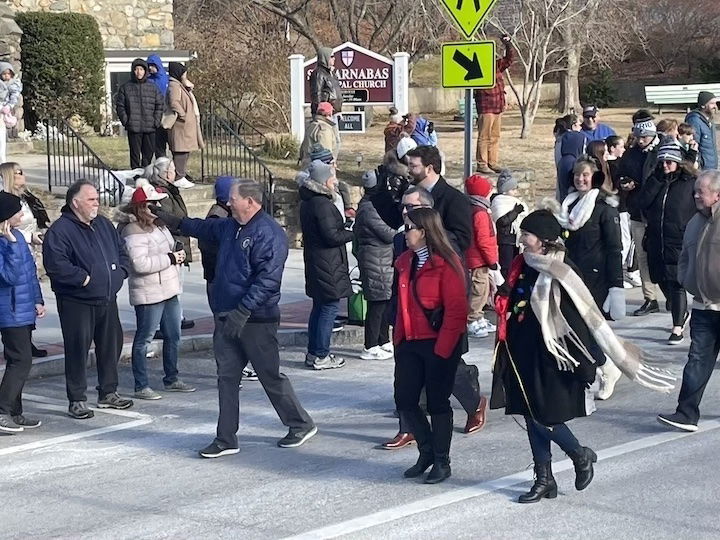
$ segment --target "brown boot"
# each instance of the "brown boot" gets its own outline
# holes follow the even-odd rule
[[[399,432],[394,438],[381,444],[381,448],[388,450],[398,450],[407,447],[416,443],[415,438],[412,433],[405,433]]]
[[[478,408],[474,414],[468,416],[467,422],[463,432],[466,434],[470,434],[481,430],[484,426],[486,421],[487,399],[482,395]]]

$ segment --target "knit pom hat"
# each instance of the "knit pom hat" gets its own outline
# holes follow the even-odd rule
[[[1,190],[0,195],[0,222],[4,222],[16,214],[21,210],[21,199],[15,195]]]
[[[504,194],[514,189],[518,188],[519,185],[517,180],[513,177],[511,172],[507,169],[503,169],[499,174],[496,185],[497,193]]]
[[[310,151],[309,156],[311,161],[321,161],[327,164],[331,163],[334,159],[332,152],[324,147],[320,143],[315,143],[310,147]]]
[[[479,174],[474,174],[466,179],[465,185],[468,195],[477,196],[486,198],[490,195],[493,186],[490,180],[486,177]]]
[[[665,161],[680,163],[683,161],[683,155],[682,150],[678,143],[673,138],[664,142],[659,146],[657,158],[658,163]]]
[[[520,229],[533,234],[543,241],[555,241],[562,235],[563,229],[553,213],[549,210],[545,209],[540,209],[531,213],[523,219],[520,225]]]

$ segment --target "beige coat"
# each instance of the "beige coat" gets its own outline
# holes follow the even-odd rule
[[[168,132],[169,145],[172,152],[192,152],[204,147],[200,124],[199,112],[195,98],[182,84],[174,78],[170,78],[167,96],[167,107],[178,115],[174,125]]]
[[[322,116],[318,116],[308,124],[303,142],[301,146],[300,155],[303,168],[306,168],[310,162],[310,150],[314,144],[319,144],[324,148],[331,151],[336,161],[338,157],[338,152],[335,128],[335,124],[332,120]]]
[[[172,298],[182,292],[179,272],[180,266],[172,264],[169,255],[174,245],[174,240],[167,227],[143,227],[130,215],[131,221],[122,228],[121,235],[124,240],[131,262],[130,274],[128,280],[130,305],[140,305],[155,304]]]

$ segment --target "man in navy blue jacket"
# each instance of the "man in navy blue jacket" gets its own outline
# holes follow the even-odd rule
[[[119,397],[117,393],[118,379],[117,367],[123,343],[122,329],[119,320],[116,296],[128,274],[129,258],[115,228],[107,218],[98,215],[99,201],[98,191],[90,181],[80,180],[68,188],[65,205],[61,210],[61,216],[48,229],[43,244],[43,262],[57,300],[58,310],[64,342],[66,383],[70,417],[86,420],[94,415],[87,405],[86,362],[90,345],[94,340],[98,375],[98,408],[126,409],[134,404],[131,400]]]
[[[199,453],[202,457],[213,458],[238,452],[239,394],[243,368],[251,361],[261,384],[284,425],[289,427],[289,433],[277,443],[279,447],[288,448],[299,446],[317,433],[314,422],[300,404],[288,378],[279,371],[280,364],[277,332],[280,319],[279,301],[282,276],[288,253],[288,244],[286,234],[273,218],[262,209],[263,189],[254,181],[241,179],[235,182],[231,188],[228,204],[233,217],[210,219],[180,219],[157,208],[152,208],[153,213],[166,223],[171,230],[177,229],[183,234],[217,244],[218,248],[214,285],[209,304],[215,316],[214,349],[218,370],[219,415],[216,439]]]

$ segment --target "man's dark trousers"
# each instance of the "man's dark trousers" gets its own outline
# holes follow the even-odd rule
[[[130,168],[134,169],[147,166],[152,162],[156,149],[155,132],[147,133],[128,132],[128,140],[130,155]]]
[[[219,413],[216,442],[225,447],[238,448],[237,432],[239,427],[239,388],[241,381],[243,368],[251,361],[259,381],[276,411],[282,423],[293,431],[298,432],[310,430],[315,424],[301,405],[287,376],[280,372],[279,346],[277,338],[278,322],[247,323],[238,339],[227,338],[222,332],[225,322],[219,320],[216,315],[213,343],[218,375]]]
[[[103,399],[106,395],[117,391],[118,381],[117,367],[122,347],[123,337],[116,300],[100,305],[84,303],[58,296],[57,304],[64,344],[67,394],[69,401],[87,401],[86,393],[87,385],[86,369],[88,353],[92,342],[94,341],[97,367],[99,399]]]

